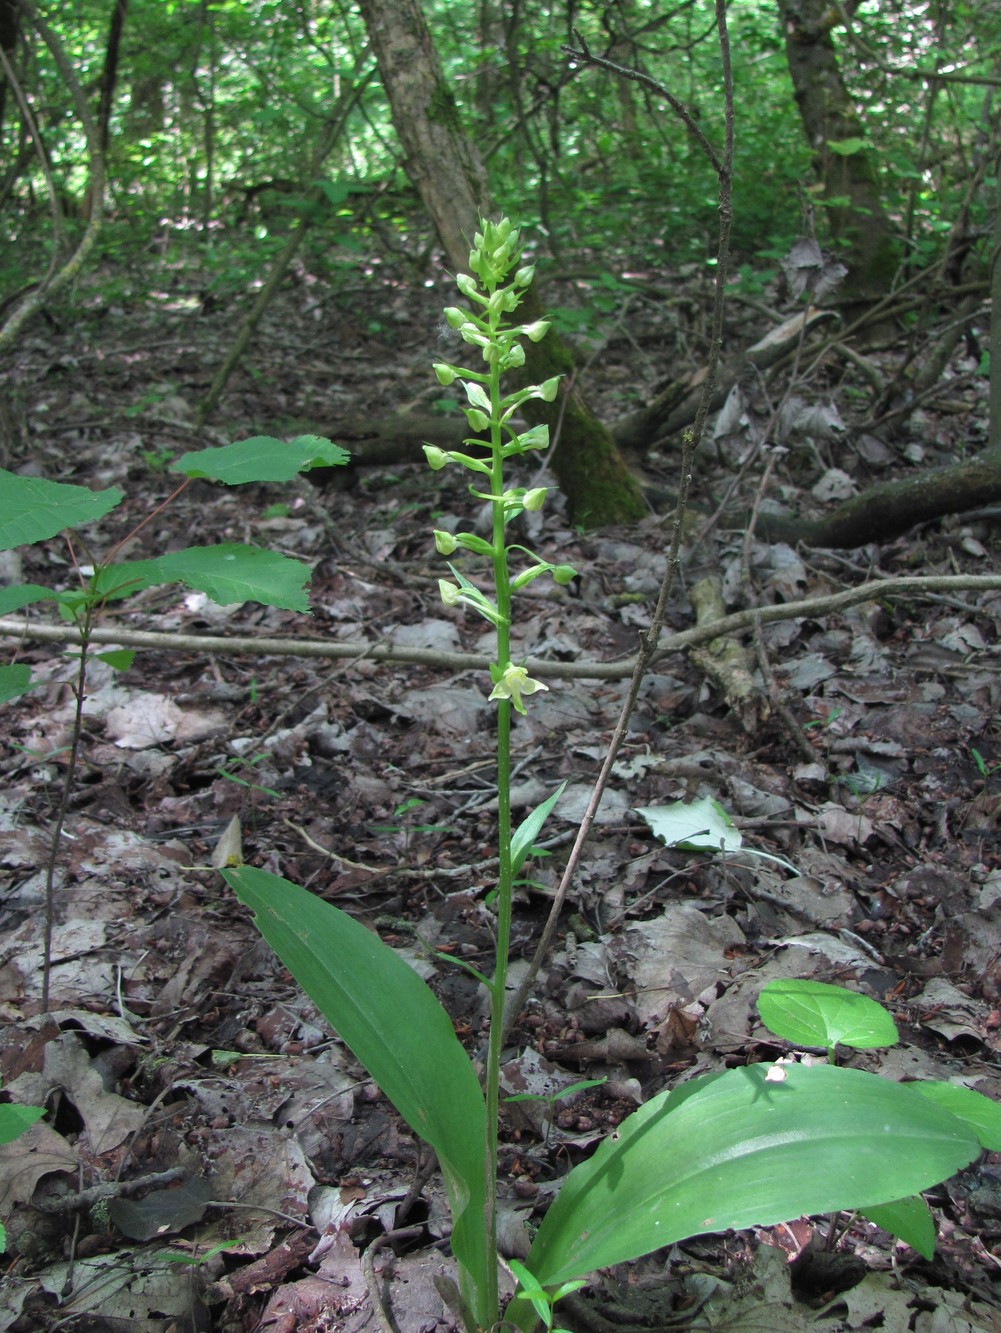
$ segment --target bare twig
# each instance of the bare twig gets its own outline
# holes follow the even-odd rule
[[[294,657],[305,659],[349,659],[365,657],[371,661],[426,666],[452,672],[487,670],[492,660],[485,655],[453,653],[432,650],[381,648],[354,642],[333,643],[315,639],[276,639],[264,637],[195,635],[104,627],[91,630],[87,642],[157,650],[195,652],[221,656]],[[896,597],[920,599],[932,593],[985,592],[1001,591],[1001,575],[931,575],[875,579],[841,592],[735,612],[707,626],[697,626],[659,638],[651,662],[659,662],[668,654],[681,652],[712,639],[752,630],[756,621],[765,624],[829,614],[864,602]],[[554,680],[622,680],[632,677],[638,658],[631,657],[611,662],[557,662],[529,657],[525,664],[532,676]],[[0,638],[80,645],[80,631],[74,626],[41,624],[13,618],[0,618]]]

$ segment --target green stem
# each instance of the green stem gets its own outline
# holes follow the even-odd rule
[[[486,1230],[488,1282],[487,1307],[500,1319],[497,1280],[496,1211],[500,1063],[504,1030],[505,999],[512,917],[513,879],[511,858],[510,749],[511,701],[502,699],[498,704],[497,767],[499,868],[497,890],[497,925],[495,970],[490,989],[490,1023],[484,1085],[486,1108]],[[496,498],[493,505],[493,557],[496,607],[500,617],[497,629],[497,665],[504,671],[510,660],[511,592],[502,497],[504,489],[501,424],[499,355],[496,345],[491,359],[488,389],[492,405],[492,451],[491,492]],[[500,322],[494,316],[491,325]]]

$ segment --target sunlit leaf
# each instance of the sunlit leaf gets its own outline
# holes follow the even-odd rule
[[[891,1016],[880,1004],[868,997],[842,987],[814,981],[790,979],[772,981],[762,988],[757,1003],[762,1020],[772,1032],[795,1045],[829,1048],[839,1045],[862,1049],[893,1046],[899,1041],[899,1034]]]
[[[772,1224],[805,1215],[871,1207],[915,1194],[951,1176],[980,1153],[979,1138],[965,1122],[904,1086],[855,1069],[794,1065],[753,1066],[707,1076],[656,1097],[625,1120],[592,1158],[571,1171],[540,1227],[526,1264],[545,1288],[698,1234]]]

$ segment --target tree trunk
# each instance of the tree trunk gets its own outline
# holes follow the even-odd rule
[[[449,262],[457,273],[465,270],[478,220],[491,214],[486,172],[475,145],[466,135],[418,0],[360,0],[359,6],[377,61],[405,158],[405,166],[437,229]],[[554,438],[559,429],[559,441],[552,460],[553,470],[568,500],[571,521],[589,527],[634,520],[649,512],[640,487],[623,460],[608,429],[595,418],[573,380],[574,363],[571,351],[552,331],[539,343],[527,343],[525,372],[531,382],[540,382],[556,373],[564,374],[560,394],[552,405],[534,401],[525,405],[525,415],[531,422],[546,421]],[[539,299],[532,287],[522,308],[527,321],[533,318]]]
[[[847,203],[826,208],[834,240],[844,247],[842,256],[850,271],[844,288],[847,297],[866,299],[886,294],[899,262],[896,239],[882,203],[877,169],[871,152],[857,145],[864,139],[864,128],[842,78],[830,29],[838,22],[839,9],[823,0],[777,0],[785,34],[787,62],[806,136],[814,153],[814,167],[828,199],[846,199]]]
[[[16,0],[0,0],[0,47],[10,67],[15,68],[17,47],[20,39],[20,12]],[[2,131],[5,119],[6,104],[8,81],[5,73],[0,72],[0,131]]]

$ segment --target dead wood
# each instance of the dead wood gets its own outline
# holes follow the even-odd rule
[[[880,483],[843,502],[826,515],[815,519],[768,513],[759,514],[755,535],[766,541],[846,549],[895,538],[920,523],[1001,501],[1001,447],[990,448],[971,460],[922,472],[913,477]]]
[[[702,672],[720,688],[729,707],[738,716],[745,731],[752,735],[769,711],[768,702],[754,681],[753,655],[733,637],[723,636],[692,649],[692,659]],[[688,595],[696,614],[697,626],[704,628],[724,619],[726,611],[719,577],[708,577],[695,582]]]
[[[619,448],[642,456],[662,437],[677,433],[694,420],[700,387],[705,377],[705,369],[700,369],[669,383],[651,403],[617,422],[611,432]],[[724,359],[720,367],[718,386],[711,403],[711,411],[722,407],[731,389],[747,366],[765,370],[776,364],[796,347],[801,338],[825,321],[835,318],[832,312],[811,308],[790,318],[751,347]]]

